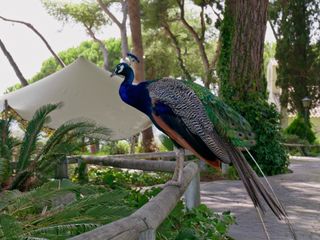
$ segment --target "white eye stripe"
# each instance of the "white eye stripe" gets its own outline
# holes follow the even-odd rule
[[[118,73],[121,73],[123,71],[124,67],[124,65],[120,65],[119,68]]]

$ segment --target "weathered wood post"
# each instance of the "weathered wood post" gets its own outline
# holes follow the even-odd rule
[[[230,167],[229,164],[222,163],[221,166],[221,170],[223,174],[227,174],[229,167]]]
[[[191,181],[184,194],[184,199],[186,207],[188,210],[192,210],[191,209],[199,206],[201,202],[200,195],[200,172],[198,168],[198,171],[194,176]]]
[[[148,230],[141,233],[140,232],[139,239],[140,240],[156,240],[156,230],[152,229],[148,229]]]
[[[56,179],[62,179],[67,178],[67,179],[69,178],[68,173],[68,159],[66,158],[62,160],[61,160],[60,164],[57,165],[56,172]]]

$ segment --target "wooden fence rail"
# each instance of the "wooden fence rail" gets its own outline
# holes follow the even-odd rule
[[[315,149],[318,152],[320,152],[320,145],[318,144],[305,144],[287,143],[282,143],[282,145],[289,149],[297,149],[300,153],[301,155],[305,156],[309,156],[310,154],[311,149]]]
[[[156,230],[158,227],[170,213],[184,194],[184,200],[187,208],[191,209],[200,205],[200,177],[198,165],[194,162],[187,162],[183,170],[183,180],[181,186],[176,186],[168,185],[155,197],[131,215],[127,217],[74,237],[70,240],[92,240],[90,239],[101,240],[155,240],[156,236]],[[141,160],[147,158],[171,158],[175,157],[175,152],[167,152],[163,153],[149,153],[125,155],[101,156],[71,156],[66,159],[58,166],[57,175],[61,178],[68,178],[68,164],[83,162],[90,165],[109,166],[130,169],[138,169],[148,171],[173,172],[175,167],[175,162],[159,160]],[[187,151],[186,156],[193,155]]]

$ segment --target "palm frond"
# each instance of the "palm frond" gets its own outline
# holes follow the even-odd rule
[[[0,214],[0,239],[17,239],[20,235],[22,232],[22,227],[18,221],[13,217],[5,214]],[[11,236],[10,237],[10,238],[7,237]]]
[[[31,156],[35,150],[36,148],[36,143],[39,136],[40,132],[44,125],[50,121],[50,117],[48,115],[53,111],[61,106],[63,104],[48,104],[44,106],[43,106],[36,111],[31,121],[29,121],[22,144],[20,149],[20,153],[17,165],[17,171],[21,171],[25,169],[29,165]]]
[[[40,228],[32,231],[27,234],[30,234],[30,236],[44,236],[44,237],[48,234],[63,235],[67,235],[71,236],[80,234],[91,230],[96,228],[100,226],[102,224],[90,223],[73,223],[69,224],[65,224],[52,226]]]
[[[47,165],[44,163],[48,163],[48,159],[53,160],[52,158],[48,158],[48,156],[59,155],[64,154],[66,155],[71,153],[77,146],[77,144],[70,144],[85,136],[91,136],[93,135],[100,138],[107,139],[110,133],[109,129],[102,127],[98,127],[93,123],[88,122],[84,121],[82,122],[68,121],[59,127],[48,140],[45,145],[39,153],[35,158],[35,162],[37,162],[37,165],[40,166]]]
[[[0,157],[0,187],[1,185],[1,184],[5,182],[9,177],[11,172],[10,169],[10,161],[9,159]]]
[[[50,240],[48,238],[36,237],[22,237],[19,239],[28,240]]]

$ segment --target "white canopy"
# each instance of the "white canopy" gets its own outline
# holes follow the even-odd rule
[[[122,79],[116,76],[110,78],[111,73],[99,68],[92,63],[81,57],[73,63],[61,70],[41,80],[30,85],[8,94],[0,96],[0,112],[4,110],[4,101],[7,100],[9,106],[15,110],[23,119],[30,120],[37,109],[46,104],[63,102],[63,107],[51,113],[52,120],[47,126],[51,128],[56,128],[66,121],[74,119],[83,119],[93,121],[99,125],[109,128],[112,132],[110,138],[115,140],[127,138],[141,131],[151,125],[146,116],[138,111],[122,102],[118,94],[118,90],[121,83]]]

